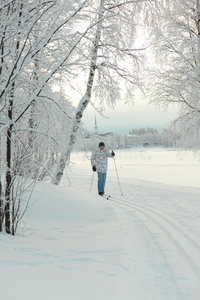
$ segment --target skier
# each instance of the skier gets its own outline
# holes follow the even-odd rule
[[[103,196],[106,179],[107,165],[108,167],[107,159],[108,161],[107,157],[114,157],[115,155],[115,154],[112,150],[111,154],[106,148],[105,150],[105,144],[102,142],[100,142],[99,145],[98,149],[97,149],[92,152],[91,159],[92,170],[95,172],[97,171],[98,177],[98,194],[101,196]]]

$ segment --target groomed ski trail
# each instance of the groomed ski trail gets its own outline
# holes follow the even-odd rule
[[[173,220],[166,215],[154,209],[149,208],[137,203],[137,200],[130,200],[125,197],[117,197],[111,195],[109,201],[115,210],[119,220],[125,232],[130,262],[130,272],[132,279],[132,292],[135,298],[133,299],[154,299],[156,289],[158,295],[157,299],[181,299],[198,300],[200,291],[200,245],[192,237],[185,233],[183,229]],[[145,283],[149,282],[147,287]]]

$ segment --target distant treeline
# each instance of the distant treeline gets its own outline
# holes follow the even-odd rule
[[[116,149],[123,149],[135,147],[139,146],[148,147],[156,146],[171,147],[175,147],[180,137],[176,133],[169,129],[164,129],[160,134],[157,129],[151,128],[141,128],[139,129],[133,129],[129,131],[129,134],[112,134],[110,133],[101,135],[101,134],[97,135],[91,134],[92,135],[87,135],[84,139],[80,137],[77,141],[75,146],[76,150],[91,150],[98,145],[98,141],[104,141],[108,147]]]
[[[158,130],[153,128],[149,128],[148,126],[148,128],[133,129],[128,133],[130,134],[132,134],[139,135],[152,133],[150,134],[158,134]]]

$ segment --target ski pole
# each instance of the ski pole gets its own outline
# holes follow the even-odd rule
[[[93,182],[94,176],[94,171],[93,174],[91,182],[90,189],[89,191],[91,192]]]
[[[115,168],[117,176],[118,181],[121,194],[122,197],[123,195],[120,183],[119,178],[119,177],[116,165],[115,159],[113,156]]]

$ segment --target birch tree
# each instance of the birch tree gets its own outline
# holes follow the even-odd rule
[[[151,91],[151,101],[157,104],[165,107],[173,105],[179,109],[177,118],[174,122],[175,129],[180,132],[182,138],[178,141],[180,146],[195,150],[199,150],[200,140],[200,88],[200,0],[186,0],[176,1],[172,0],[170,1],[157,1],[156,11],[154,6],[152,9],[154,16],[150,29],[155,57],[154,64],[152,64],[152,68],[149,87]],[[158,12],[155,18],[155,11]]]
[[[100,0],[92,18],[96,23],[96,27],[92,26],[92,30],[87,32],[85,36],[90,42],[88,49],[89,63],[87,80],[85,84],[85,93],[81,98],[77,107],[74,125],[72,128],[68,143],[61,153],[52,184],[59,184],[63,174],[66,165],[69,161],[71,152],[72,152],[81,120],[84,112],[92,98],[92,93],[103,103],[107,102],[112,105],[120,98],[120,84],[126,91],[126,96],[127,100],[133,99],[133,87],[140,87],[139,73],[139,69],[141,61],[141,52],[133,47],[133,41],[136,28],[134,20],[135,11],[138,11],[136,4],[144,1],[121,1],[116,4],[116,1]],[[91,1],[91,7],[98,1]]]

